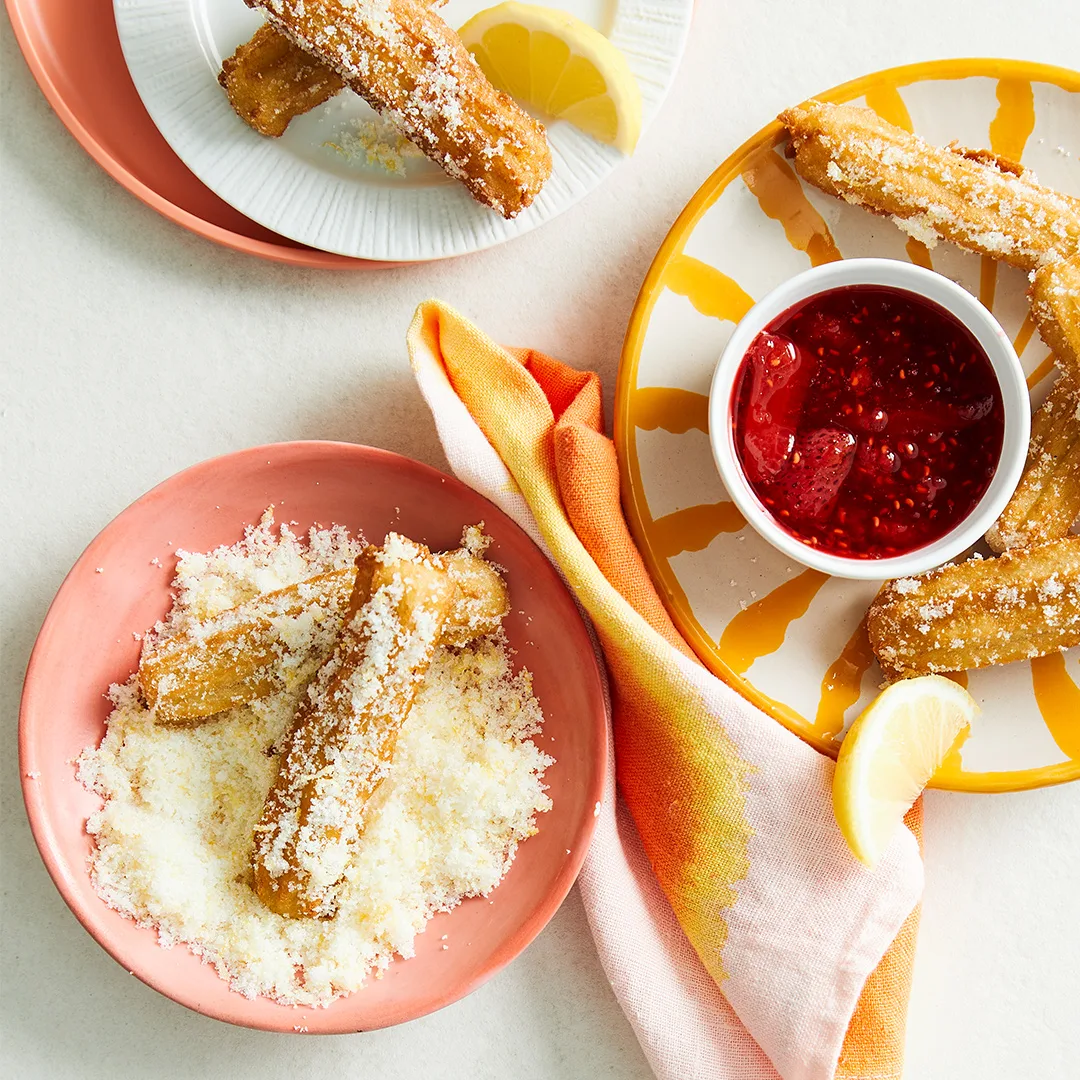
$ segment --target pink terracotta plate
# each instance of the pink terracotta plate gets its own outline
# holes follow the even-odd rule
[[[119,963],[157,991],[205,1015],[247,1026],[284,1032],[347,1033],[388,1026],[423,1016],[468,994],[520,953],[550,920],[576,878],[592,836],[606,768],[607,732],[602,679],[587,631],[570,594],[545,556],[519,527],[492,504],[458,481],[416,462],[382,450],[342,443],[295,442],[250,449],[201,463],[169,479],[135,502],[100,533],[69,572],[47,615],[28,666],[20,715],[20,768],[30,824],[45,863],[63,897],[86,928]],[[451,913],[436,916],[416,941],[416,957],[395,961],[385,975],[325,1009],[293,1008],[239,995],[184,947],[162,949],[153,930],[140,928],[107,907],[92,888],[86,864],[92,848],[84,821],[101,803],[78,782],[72,762],[84,747],[100,741],[110,706],[104,694],[110,683],[125,681],[138,665],[139,634],[166,613],[177,547],[202,552],[234,541],[273,503],[280,521],[295,521],[299,528],[337,523],[379,539],[392,528],[440,550],[457,545],[463,525],[483,520],[493,541],[489,554],[506,569],[512,608],[505,627],[518,662],[530,669],[545,718],[542,746],[558,759],[544,774],[554,808],[538,817],[539,832],[522,844],[509,874],[489,898],[468,900]],[[456,947],[441,949],[443,933],[450,933]]]
[[[393,265],[363,261],[305,247],[253,222],[213,193],[183,164],[153,124],[131,80],[120,47],[111,0],[6,0],[9,17],[28,66],[48,101],[70,132],[105,171],[151,208],[190,231],[228,247],[279,262],[315,268],[362,269]]]

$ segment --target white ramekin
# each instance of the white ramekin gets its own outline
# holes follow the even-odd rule
[[[1000,515],[1018,483],[1026,457],[1030,428],[1030,405],[1024,374],[1012,344],[989,310],[963,288],[946,277],[915,265],[891,259],[846,259],[817,266],[791,278],[766,295],[739,322],[719,360],[712,380],[709,405],[709,434],[715,461],[729,494],[750,525],[776,548],[800,563],[838,577],[858,579],[894,578],[919,574],[953,558],[972,546]],[[732,401],[735,379],[747,350],[760,331],[791,307],[822,292],[851,285],[878,285],[903,290],[934,302],[957,318],[975,337],[989,359],[998,381],[1004,408],[1004,432],[1001,454],[993,479],[979,502],[962,521],[940,539],[901,556],[879,559],[862,559],[831,554],[806,544],[782,528],[757,497],[745,477],[735,451],[732,417]]]

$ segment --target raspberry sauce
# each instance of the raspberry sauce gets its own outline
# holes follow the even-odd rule
[[[860,284],[817,294],[783,313],[755,338],[742,362],[733,393],[734,440],[738,459],[752,489],[780,526],[806,544],[843,557],[878,559],[905,554],[945,535],[971,512],[987,489],[1000,459],[1004,429],[1004,409],[996,375],[976,339],[957,319],[936,304],[905,291]]]

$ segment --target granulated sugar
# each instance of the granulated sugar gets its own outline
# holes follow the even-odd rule
[[[440,648],[400,735],[390,774],[369,805],[366,828],[346,869],[337,915],[330,920],[284,919],[265,908],[251,888],[252,833],[277,772],[277,746],[289,729],[302,688],[295,687],[190,728],[162,727],[139,701],[135,679],[110,689],[115,706],[101,747],[86,749],[79,761],[79,778],[106,800],[86,824],[97,845],[91,864],[95,888],[111,907],[158,931],[163,946],[184,943],[212,964],[237,992],[299,1005],[323,1005],[360,987],[368,973],[413,953],[413,939],[435,912],[450,910],[466,896],[486,894],[504,877],[520,841],[535,833],[535,814],[551,808],[541,777],[552,760],[529,740],[543,722],[527,671],[514,673],[506,643],[488,636],[460,649]],[[254,596],[348,564],[360,547],[340,529],[314,532],[306,546],[267,518],[239,544],[207,555],[183,554],[177,571],[177,608],[158,633],[213,615]]]

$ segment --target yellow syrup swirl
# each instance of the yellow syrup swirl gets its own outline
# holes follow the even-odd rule
[[[1013,342],[1013,347],[1018,356],[1022,354],[1026,348],[1035,330],[1035,325],[1033,317],[1029,310],[1021,325]]]
[[[1029,374],[1026,381],[1029,391],[1033,388],[1051,373],[1055,365],[1054,357],[1051,353]]]
[[[819,702],[814,723],[815,731],[824,738],[834,738],[842,731],[847,710],[859,700],[863,677],[875,659],[867,632],[867,623],[865,615],[837,658],[828,669],[822,681]]]
[[[677,388],[647,387],[633,390],[633,420],[636,427],[646,430],[660,429],[673,434],[682,434],[692,429],[708,432],[708,396]]]
[[[896,85],[881,83],[868,89],[865,94],[866,105],[886,121],[908,132],[913,132],[913,126],[909,112]]]
[[[1028,139],[1034,129],[1035,116],[1032,83],[1027,80],[1012,78],[1003,78],[998,81],[996,93],[999,108],[989,128],[991,149],[995,153],[1014,162],[1020,162]]]
[[[1080,759],[1080,690],[1066,669],[1065,654],[1058,652],[1031,660],[1030,664],[1034,696],[1043,719],[1053,739],[1062,752],[1072,759]]]
[[[737,323],[753,305],[754,301],[733,279],[716,268],[695,258],[683,254],[674,257],[664,271],[663,284],[667,289],[690,300],[691,304],[703,315]]]
[[[656,519],[652,522],[651,543],[659,556],[670,558],[683,552],[704,550],[719,534],[739,531],[745,524],[745,519],[732,501],[722,501],[714,504],[704,504],[682,509]]]
[[[829,576],[819,571],[808,569],[792,579],[785,582],[735,615],[730,621],[719,639],[718,650],[721,659],[735,674],[743,675],[760,657],[773,653],[782,645],[790,624],[805,614],[810,604]]]
[[[811,203],[793,169],[774,150],[766,149],[751,158],[742,174],[742,178],[766,215],[781,224],[789,243],[795,248],[806,253],[813,266],[842,259],[825,221]]]
[[[908,239],[905,245],[906,252],[911,262],[927,269],[933,270],[933,266],[929,249],[926,244],[912,237]]]

